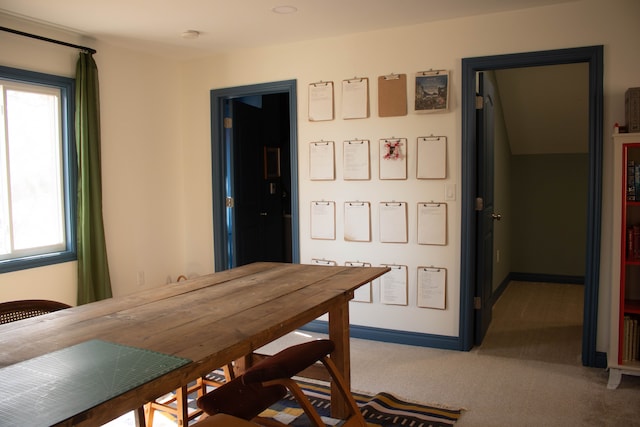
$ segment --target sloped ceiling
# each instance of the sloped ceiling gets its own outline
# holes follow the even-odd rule
[[[537,154],[549,154],[588,153],[588,63],[572,64],[496,70],[496,78],[512,153],[516,155]]]

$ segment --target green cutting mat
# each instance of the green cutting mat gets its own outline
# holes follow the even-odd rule
[[[190,362],[190,360],[147,350],[99,340],[91,340],[0,369],[0,426],[50,426],[93,407]]]

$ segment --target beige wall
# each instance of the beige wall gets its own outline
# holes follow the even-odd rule
[[[635,19],[640,13],[640,5],[634,0],[601,1],[589,0],[542,8],[448,21],[246,51],[180,63],[112,47],[98,41],[92,43],[100,71],[102,100],[105,221],[115,295],[135,291],[138,271],[144,271],[147,286],[160,285],[180,274],[201,274],[213,271],[209,95],[210,89],[292,79],[298,82],[301,262],[320,255],[341,262],[354,257],[374,263],[393,262],[409,265],[409,294],[415,299],[415,267],[427,263],[448,268],[448,306],[444,311],[362,304],[352,304],[352,320],[359,324],[454,336],[458,334],[460,265],[460,149],[461,145],[460,78],[461,58],[604,44],[605,58],[604,189],[611,188],[609,129],[623,118],[623,94],[627,87],[640,86],[638,71],[640,58],[635,45],[640,35]],[[458,185],[457,199],[449,203],[449,244],[444,247],[417,247],[413,234],[408,245],[389,248],[375,242],[360,245],[341,241],[321,242],[309,239],[309,202],[317,198],[378,200],[378,193],[408,202],[411,208],[418,201],[443,198],[443,183]],[[338,148],[344,139],[405,136],[412,142],[418,136],[432,134],[448,136],[449,146],[448,178],[443,182],[416,182],[411,160],[408,180],[402,185],[371,182],[361,186],[341,185],[340,175],[335,183],[316,183],[308,180],[308,142],[319,139],[335,140]],[[411,114],[398,118],[377,118],[375,77],[389,73],[412,73],[430,68],[451,70],[450,113],[426,115]],[[350,121],[340,120],[340,92],[336,90],[337,120],[315,124],[307,121],[307,84],[320,80],[340,81],[353,76],[367,76],[371,82],[371,119]],[[75,279],[69,272],[34,286],[31,271],[0,275],[0,300],[37,295],[50,288],[60,289],[62,299]],[[606,350],[610,253],[610,195],[605,190],[603,204],[603,236],[598,350]],[[0,35],[3,65],[40,66],[41,53],[52,49],[30,41],[27,52],[14,36]],[[70,62],[63,52],[65,67]],[[416,212],[410,208],[410,222]]]

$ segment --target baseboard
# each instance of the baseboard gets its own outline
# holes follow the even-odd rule
[[[355,338],[366,339],[376,341],[434,348],[453,350],[462,350],[461,343],[458,337],[445,336],[397,330],[379,328],[356,325],[350,325],[350,337]],[[299,329],[319,333],[328,334],[328,321],[314,320]]]
[[[551,283],[572,284],[584,284],[585,280],[584,276],[557,275],[551,274],[529,273],[515,272],[511,272],[508,279],[516,281],[537,282]]]

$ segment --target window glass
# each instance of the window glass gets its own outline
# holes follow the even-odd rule
[[[73,145],[70,140],[72,125],[69,121],[71,114],[70,98],[73,87],[73,80],[0,67],[0,88],[2,95],[0,102],[2,117],[0,147],[0,272],[32,267],[75,259],[73,188],[75,184]]]

